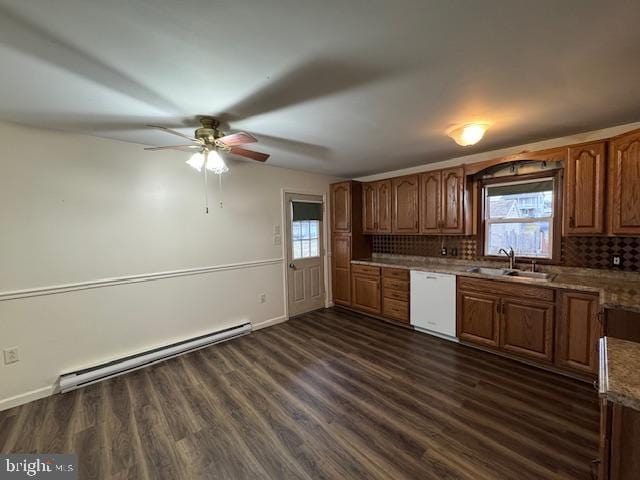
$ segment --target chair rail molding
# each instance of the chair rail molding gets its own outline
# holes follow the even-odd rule
[[[280,265],[284,262],[284,258],[276,258],[200,267],[167,271],[147,273],[116,277],[104,278],[87,281],[17,290],[0,292],[0,302],[40,296],[65,293],[75,291],[138,283],[154,281],[171,278],[206,274],[224,271],[244,269],[273,265]]]

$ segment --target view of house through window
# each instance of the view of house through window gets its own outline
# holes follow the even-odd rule
[[[319,256],[319,230],[320,220],[305,220],[301,221],[292,221],[292,233],[293,259],[299,259]]]
[[[489,185],[485,186],[485,255],[499,255],[499,250],[513,248],[517,256],[544,258],[551,258],[553,241],[554,182],[552,178]]]

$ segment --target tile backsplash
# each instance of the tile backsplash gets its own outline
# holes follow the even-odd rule
[[[574,267],[609,269],[615,269],[611,265],[611,257],[616,254],[621,255],[623,264],[615,270],[636,272],[640,271],[640,237],[606,237],[562,237],[561,256],[560,265]],[[440,252],[443,245],[447,248],[448,255],[467,260],[477,259],[477,238],[473,236],[447,236],[439,237],[435,236],[389,235],[374,235],[372,239],[373,253],[437,257],[441,257]]]

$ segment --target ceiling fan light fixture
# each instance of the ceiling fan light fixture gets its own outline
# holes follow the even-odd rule
[[[205,160],[204,154],[202,152],[198,152],[194,154],[186,161],[186,165],[187,164],[199,172],[201,172],[204,164]]]
[[[224,173],[229,171],[228,167],[221,156],[215,151],[210,151],[208,154],[207,164],[206,168],[215,174],[220,175]]]
[[[469,146],[478,143],[483,137],[490,125],[487,123],[471,123],[449,129],[446,133],[459,145],[464,146]]]

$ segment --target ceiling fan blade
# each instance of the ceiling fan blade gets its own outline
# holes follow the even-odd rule
[[[217,139],[219,141],[223,143],[228,146],[241,145],[250,143],[254,143],[258,141],[255,137],[245,132],[236,132]]]
[[[155,125],[145,125],[150,128],[158,129],[167,133],[181,137],[189,140],[196,143],[200,144],[204,143],[202,141],[195,138],[181,133],[177,131],[166,127]]]
[[[319,58],[311,60],[292,69],[282,74],[278,78],[227,108],[224,112],[218,112],[216,117],[225,122],[236,121],[318,99],[363,86],[377,81],[392,74],[392,68],[382,68],[370,65]]]
[[[240,147],[231,147],[230,153],[262,162],[266,161],[270,156],[270,155],[250,150],[244,149]]]
[[[152,147],[147,147],[143,150],[150,151],[166,150],[171,149],[176,150],[193,149],[197,149],[199,150],[203,148],[201,145],[174,145],[170,146]]]

